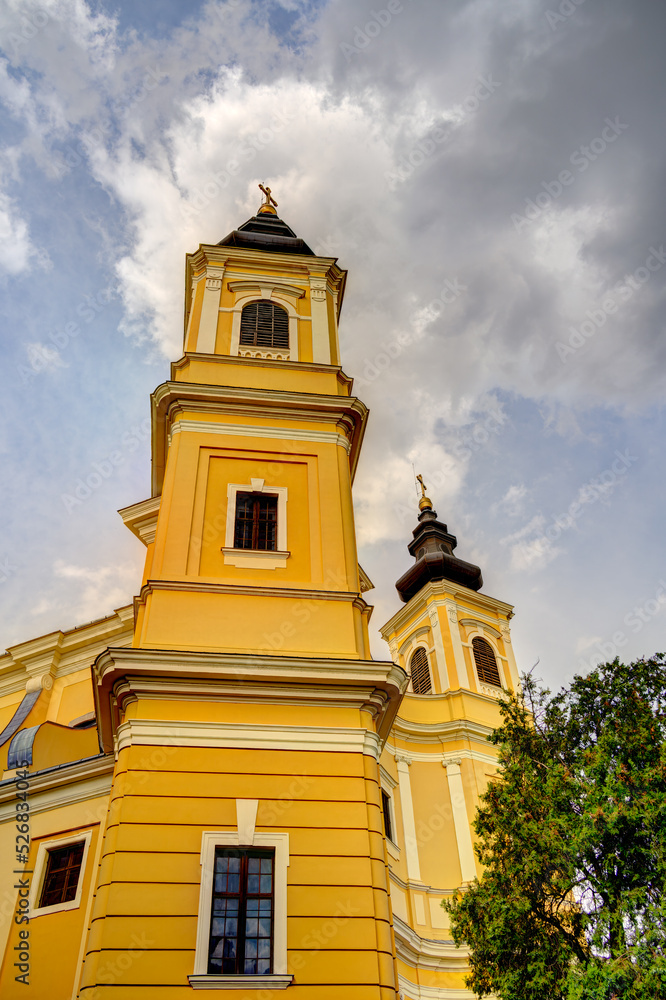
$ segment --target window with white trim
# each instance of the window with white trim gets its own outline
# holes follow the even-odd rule
[[[289,553],[287,549],[287,487],[266,486],[264,479],[252,478],[249,484],[227,484],[227,514],[225,544],[222,549],[225,564],[246,568],[276,569],[285,567]]]
[[[289,350],[289,316],[285,309],[271,301],[264,300],[244,305],[241,314],[239,345],[282,350]]]
[[[80,907],[86,862],[92,831],[88,830],[76,835],[43,841],[39,843],[31,887],[30,906],[30,919],[46,914],[73,909]]]
[[[294,979],[287,971],[287,937],[286,930],[287,870],[289,863],[289,833],[254,832],[251,844],[240,844],[238,832],[205,831],[202,836],[201,865],[201,883],[194,973],[187,978],[194,989],[285,989]]]

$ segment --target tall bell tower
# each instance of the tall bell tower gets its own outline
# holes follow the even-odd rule
[[[108,648],[94,663],[95,700],[102,748],[116,755],[111,801],[80,992],[83,1000],[166,996],[186,999],[194,990],[226,989],[234,997],[267,998],[288,986],[296,999],[395,1000],[397,986],[378,762],[407,680],[402,667],[370,659],[364,579],[357,562],[351,488],[368,413],[339,364],[338,322],[347,276],[334,259],[319,257],[279,217],[269,188],[264,201],[255,216],[216,245],[203,245],[187,257],[184,354],[152,397],[152,497],[120,512],[125,522],[147,547],[143,584],[135,603],[135,628],[132,648]]]
[[[496,749],[486,739],[501,721],[498,703],[504,692],[517,689],[518,677],[510,636],[511,605],[479,592],[482,585],[481,570],[453,554],[458,542],[438,518],[421,477],[418,521],[408,548],[415,561],[395,584],[403,606],[381,630],[394,660],[409,674],[409,684],[381,757],[380,768],[400,990],[404,1000],[474,996],[463,988],[468,959],[466,950],[454,947],[442,902],[482,873],[474,852],[473,821],[480,797],[497,768]]]

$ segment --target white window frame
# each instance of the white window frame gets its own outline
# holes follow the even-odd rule
[[[385,830],[384,830],[388,853],[397,861],[400,857],[400,848],[397,842],[397,830],[395,806],[394,794],[394,790],[397,786],[397,782],[380,764],[380,800],[382,792],[388,796],[391,827],[393,838],[388,837]],[[382,810],[382,826],[383,824],[383,808]]]
[[[194,989],[255,989],[259,990],[286,989],[291,983],[294,977],[287,972],[287,869],[289,865],[289,833],[283,832],[244,832],[244,840],[250,839],[252,843],[242,843],[238,832],[204,831],[202,835],[201,860],[201,880],[194,973],[187,978]],[[269,975],[208,975],[208,953],[210,934],[215,848],[229,846],[243,848],[271,848],[275,849],[274,888],[273,972]]]
[[[34,870],[29,900],[29,915],[31,919],[44,915],[80,908],[87,858],[93,831],[89,829],[72,835],[41,841],[39,845]],[[38,903],[42,893],[48,860],[49,851],[84,842],[84,846],[75,899],[69,901],[48,906],[40,907]]]
[[[285,567],[290,553],[287,549],[287,509],[288,491],[287,487],[267,487],[263,479],[251,479],[249,484],[227,484],[227,515],[225,537],[225,544],[222,549],[225,564],[241,568],[277,569]],[[237,496],[238,492],[261,493],[277,496],[277,550],[272,551],[234,548],[234,542]]]

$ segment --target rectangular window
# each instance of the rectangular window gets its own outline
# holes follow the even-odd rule
[[[39,904],[40,908],[58,905],[64,903],[70,902],[76,898],[85,845],[83,841],[58,848],[49,850],[43,886]]]
[[[236,499],[234,543],[234,549],[250,549],[268,551],[276,551],[277,529],[277,515],[278,497],[271,495],[237,492]]]
[[[208,974],[269,975],[273,972],[274,859],[274,850],[249,849],[217,847],[215,851],[210,936],[208,955]]]
[[[382,788],[381,792],[382,806],[384,822],[384,828],[386,837],[393,842],[394,840],[391,819],[391,806],[390,797]]]

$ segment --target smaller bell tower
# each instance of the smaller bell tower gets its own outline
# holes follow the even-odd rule
[[[442,902],[481,872],[474,853],[473,821],[481,794],[497,767],[495,747],[486,739],[501,722],[498,700],[519,683],[510,637],[511,605],[480,592],[483,582],[480,568],[455,556],[457,540],[437,518],[421,476],[418,522],[407,548],[416,561],[395,584],[404,605],[380,631],[390,648],[392,659],[405,669],[410,681],[381,759],[382,792],[400,985],[404,998],[441,995],[465,996],[464,978],[467,973],[467,952],[454,946]]]

